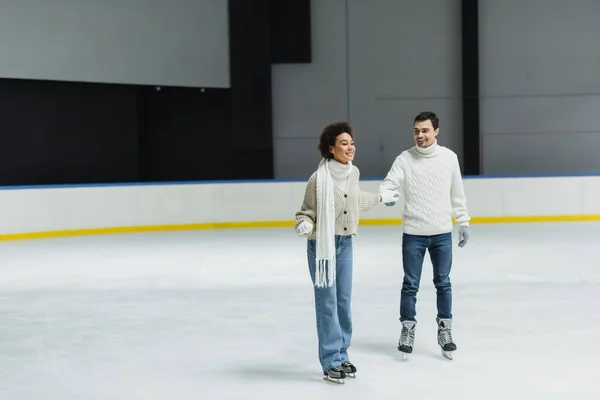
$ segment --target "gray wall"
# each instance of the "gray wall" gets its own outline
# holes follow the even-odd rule
[[[10,78],[98,82],[203,87],[229,87],[229,61],[228,6],[225,0],[0,0],[0,78]]]
[[[422,110],[434,110],[440,117],[439,143],[450,147],[462,157],[460,0],[424,0],[417,2],[401,0],[312,0],[313,63],[304,65],[274,65],[273,70],[273,91],[275,174],[277,179],[305,179],[316,169],[319,158],[316,141],[324,125],[335,120],[348,120],[355,126],[357,150],[355,164],[360,168],[362,177],[383,177],[398,154],[414,144],[412,137],[412,122],[415,115]]]
[[[600,129],[599,125],[600,105],[600,0],[480,0],[480,65],[482,164],[484,174],[560,174],[600,172]]]

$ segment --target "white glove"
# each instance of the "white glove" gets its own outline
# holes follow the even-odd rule
[[[387,190],[383,192],[382,191],[379,195],[381,196],[382,203],[385,203],[386,206],[393,206],[398,201],[400,197],[400,193],[397,191]]]
[[[306,221],[302,221],[296,228],[296,231],[299,236],[303,236],[306,237],[310,235],[312,233],[314,225],[310,222],[305,220]]]
[[[459,247],[464,247],[467,243],[469,239],[469,227],[465,226],[460,226],[459,229]]]

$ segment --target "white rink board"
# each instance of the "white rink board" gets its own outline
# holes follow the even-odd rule
[[[249,182],[226,183],[172,183],[166,184],[30,188],[4,188],[0,192],[0,206],[1,234],[9,234],[87,229],[189,224],[232,223],[271,221],[291,221],[301,204],[306,182]],[[472,217],[498,217],[592,215],[600,214],[600,176],[579,177],[499,178],[464,178],[470,213]],[[401,219],[401,207],[387,207],[380,205],[363,215],[361,219]],[[377,192],[380,180],[363,180],[360,187],[365,191]]]

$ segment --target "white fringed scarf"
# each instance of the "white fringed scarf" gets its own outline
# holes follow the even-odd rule
[[[346,179],[350,174],[352,170],[352,163],[343,164],[333,159],[330,160],[322,159],[317,170],[316,186],[317,198],[316,239],[316,260],[315,283],[315,287],[331,287],[335,281],[336,261],[335,230],[334,184],[332,176],[338,179]]]

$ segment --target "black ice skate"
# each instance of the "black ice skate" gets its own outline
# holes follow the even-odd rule
[[[453,352],[458,349],[452,338],[451,330],[452,320],[450,319],[443,319],[437,318],[436,320],[438,324],[438,343],[441,348],[443,356],[451,360],[453,359]]]
[[[407,359],[408,355],[412,353],[414,342],[415,337],[416,321],[403,321],[400,339],[398,345],[398,349],[402,354],[403,360]]]
[[[330,382],[338,384],[344,384],[346,375],[342,366],[338,366],[340,367],[335,367],[327,371],[324,371],[324,374],[323,379]]]
[[[347,377],[356,378],[356,374],[357,370],[355,366],[350,362],[346,361],[348,362],[344,362],[341,366],[342,367],[344,372]]]

